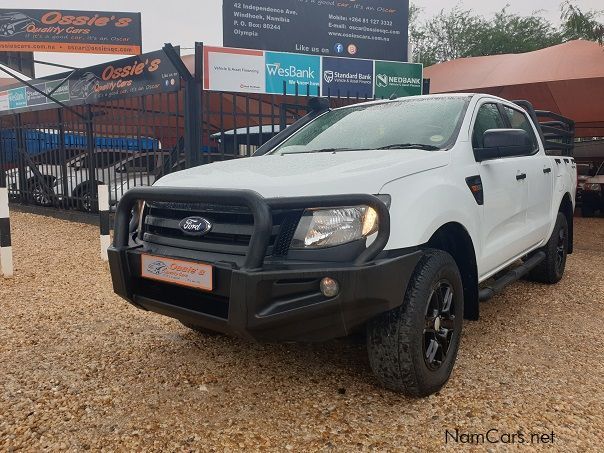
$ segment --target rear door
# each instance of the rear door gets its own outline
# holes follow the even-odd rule
[[[552,167],[553,160],[546,155],[543,147],[537,137],[537,133],[526,112],[518,108],[502,105],[505,118],[511,128],[526,130],[533,143],[533,152],[526,157],[523,167],[527,176],[526,180],[528,187],[528,198],[526,224],[526,246],[531,247],[541,242],[548,234],[552,221],[552,205],[555,171]]]
[[[526,246],[525,236],[528,195],[528,186],[526,182],[525,157],[509,157],[484,161],[478,165],[483,187],[484,197],[482,227],[482,233],[481,274],[483,275],[493,271],[525,250]],[[504,129],[508,127],[508,123],[504,118],[498,104],[489,100],[478,108],[474,121],[472,139],[473,149],[484,147],[484,132],[493,129]]]

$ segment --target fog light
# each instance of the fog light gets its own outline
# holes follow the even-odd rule
[[[339,283],[335,280],[331,278],[326,277],[321,280],[320,285],[320,289],[323,295],[331,298],[337,296],[339,292]]]

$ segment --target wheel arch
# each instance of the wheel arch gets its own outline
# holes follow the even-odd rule
[[[101,181],[97,180],[93,180],[93,181],[88,180],[79,184],[74,188],[72,192],[72,196],[77,197],[80,191],[84,188],[88,186],[96,186],[105,184]]]
[[[574,212],[572,200],[570,193],[566,192],[561,201],[558,212],[563,214],[566,218],[568,226],[569,241],[568,246],[568,254],[572,254],[574,246],[574,233],[573,220]]]
[[[471,237],[465,227],[459,223],[455,222],[450,222],[439,227],[427,243],[428,247],[444,251],[450,254],[455,261],[461,274],[464,291],[464,318],[472,320],[477,320],[479,316],[479,303],[478,272],[475,248]]]

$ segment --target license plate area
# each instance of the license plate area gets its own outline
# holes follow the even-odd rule
[[[213,268],[211,265],[200,263],[150,255],[141,254],[141,277],[148,279],[196,289],[206,291],[213,291]]]

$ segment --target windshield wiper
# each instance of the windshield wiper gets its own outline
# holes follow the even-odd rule
[[[348,151],[359,151],[363,149],[353,148],[325,148],[323,149],[303,151],[286,152],[282,153],[283,155],[290,154],[300,154],[321,153],[333,152]]]
[[[430,151],[436,151],[442,149],[438,147],[433,145],[424,144],[408,143],[402,144],[394,144],[381,147],[376,149],[379,150],[402,149],[418,149]]]

